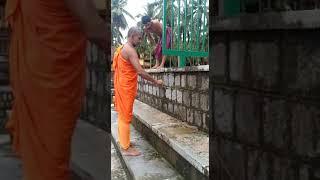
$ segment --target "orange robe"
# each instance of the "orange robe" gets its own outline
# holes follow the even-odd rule
[[[118,114],[118,134],[120,146],[124,149],[128,149],[130,145],[130,123],[132,119],[133,109],[133,105],[137,92],[137,73],[135,69],[131,63],[127,60],[122,57],[120,51],[121,53],[122,46],[115,51],[113,62],[114,74],[114,78],[115,100],[115,107]]]
[[[8,0],[6,7],[6,18],[12,30],[9,54],[10,74],[10,79],[14,97],[12,113],[6,126],[13,138],[13,149],[22,160],[24,180],[70,180],[69,164],[71,144],[71,140],[75,125],[81,110],[81,104],[85,91],[85,50],[87,41],[83,33],[80,29],[80,24],[72,15],[65,5],[63,0]]]

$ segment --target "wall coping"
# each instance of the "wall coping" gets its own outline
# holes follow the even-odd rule
[[[209,72],[209,65],[203,65],[199,66],[195,66],[189,67],[178,68],[178,67],[174,68],[170,68],[154,69],[146,69],[145,68],[146,72],[151,73],[157,73],[174,72]]]
[[[228,31],[233,30],[231,31],[250,30],[279,30],[302,29],[311,29],[320,28],[320,10],[303,10],[299,11],[275,12],[262,13],[250,14],[243,14],[239,16],[231,17],[217,17],[211,18],[211,22],[212,26],[210,26],[210,31]]]

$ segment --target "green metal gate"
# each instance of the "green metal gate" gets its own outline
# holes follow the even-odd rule
[[[186,58],[191,57],[208,57],[209,51],[209,25],[208,16],[209,0],[163,0],[163,27],[162,42],[163,46],[162,51],[164,55],[171,56],[175,56],[179,57],[179,67],[183,67],[186,66]],[[167,42],[166,35],[167,27],[171,27],[172,32],[171,36],[172,41],[170,49],[166,47]]]

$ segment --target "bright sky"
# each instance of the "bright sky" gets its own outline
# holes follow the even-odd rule
[[[134,17],[139,14],[143,14],[144,12],[144,7],[148,4],[146,3],[151,3],[155,1],[156,0],[128,0],[127,6],[124,8]],[[136,25],[139,20],[140,19],[136,18],[134,20],[127,16],[125,16],[128,23],[128,27],[136,26]],[[126,37],[128,29],[121,31],[123,35],[124,39]],[[125,39],[122,41],[126,41]]]

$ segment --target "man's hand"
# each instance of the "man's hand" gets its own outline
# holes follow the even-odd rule
[[[161,87],[163,86],[163,81],[161,80],[156,80],[156,84],[155,82],[156,86]]]

